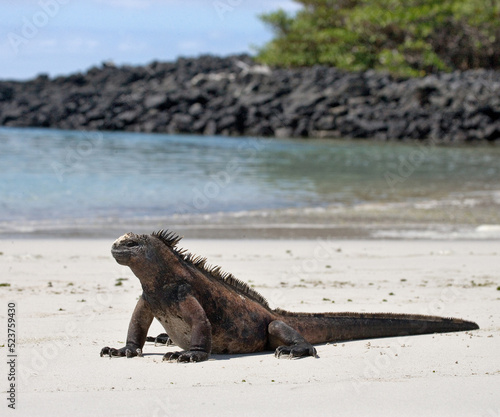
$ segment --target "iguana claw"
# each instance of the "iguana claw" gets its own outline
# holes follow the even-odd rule
[[[290,359],[308,356],[312,356],[315,357],[317,353],[316,349],[309,343],[305,342],[306,343],[301,343],[291,346],[280,346],[276,349],[275,353],[275,357],[279,358],[286,357]]]
[[[109,356],[110,358],[115,357],[121,357],[126,356],[127,358],[131,358],[137,356],[142,358],[142,349],[129,346],[124,347],[119,349],[107,347],[102,348],[100,354],[101,357],[105,356]]]
[[[180,351],[178,352],[168,352],[164,355],[163,360],[166,361],[172,361],[176,360],[178,362],[199,362],[207,360],[209,356],[208,352],[201,351]]]

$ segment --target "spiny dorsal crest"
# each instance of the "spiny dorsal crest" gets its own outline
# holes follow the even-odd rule
[[[173,232],[170,232],[167,230],[162,229],[162,230],[155,232],[152,233],[152,236],[154,236],[160,239],[163,243],[172,248],[174,248],[177,244],[182,238]]]
[[[269,307],[267,300],[259,293],[251,288],[244,282],[236,278],[230,273],[222,271],[221,266],[213,266],[207,265],[207,259],[204,257],[195,255],[190,253],[185,249],[179,248],[176,246],[182,238],[173,232],[162,230],[150,234],[160,240],[182,259],[195,267],[202,272],[214,278],[222,281],[234,289],[238,292],[259,303],[268,309]]]

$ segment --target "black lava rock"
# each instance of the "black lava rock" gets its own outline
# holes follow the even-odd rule
[[[83,73],[50,79],[46,74],[25,82],[0,81],[0,125],[10,126],[97,130],[122,130],[150,132],[272,136],[283,137],[350,137],[383,140],[413,140],[440,143],[491,142],[500,140],[500,72],[480,70],[431,75],[420,79],[401,79],[373,71],[349,73],[333,68],[320,66],[297,69],[273,69],[257,64],[247,54],[223,58],[210,56],[189,59],[182,58],[170,63],[155,62],[143,67],[117,66],[107,63]]]

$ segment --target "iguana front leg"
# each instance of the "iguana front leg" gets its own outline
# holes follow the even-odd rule
[[[207,360],[211,351],[212,338],[211,329],[211,325],[203,308],[194,296],[187,296],[185,299],[179,302],[179,307],[180,315],[191,328],[190,350],[177,352],[169,352],[164,355],[163,360],[176,360],[179,362],[198,362]]]
[[[149,306],[141,295],[138,301],[131,318],[127,335],[126,346],[118,349],[107,347],[102,348],[100,355],[101,357],[105,355],[112,357],[113,356],[125,356],[127,357],[142,356],[142,349],[146,340],[148,330],[154,317],[152,312]]]
[[[274,320],[268,325],[269,339],[270,346],[276,346],[275,355],[278,359],[284,356],[291,358],[307,356],[316,356],[316,349],[308,342],[294,329],[283,322],[278,320]]]

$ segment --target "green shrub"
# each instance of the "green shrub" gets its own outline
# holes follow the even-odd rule
[[[463,70],[478,68],[500,69],[500,0],[322,0],[294,0],[304,7],[293,16],[282,10],[260,16],[262,20],[271,27],[275,35],[274,39],[258,50],[257,60],[275,66],[310,66],[318,64],[329,65],[348,70],[361,70],[374,69],[404,76],[419,76],[440,71]]]

